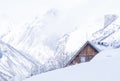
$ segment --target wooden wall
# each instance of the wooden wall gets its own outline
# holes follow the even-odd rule
[[[71,65],[78,63],[81,63],[81,57],[85,57],[85,62],[87,62],[91,60],[98,52],[89,44],[87,44],[80,52],[74,59],[70,64]]]

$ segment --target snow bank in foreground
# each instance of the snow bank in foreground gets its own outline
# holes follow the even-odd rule
[[[69,67],[62,69],[57,70],[45,73],[35,76],[32,77],[22,81],[120,81],[119,74],[120,76],[120,69],[119,71],[120,65],[120,49],[109,49],[107,50],[106,50],[98,54],[91,62],[79,64],[74,66]]]

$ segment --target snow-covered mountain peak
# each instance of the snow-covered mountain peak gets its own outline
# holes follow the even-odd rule
[[[92,38],[93,36],[93,40],[97,41],[101,41],[105,39],[120,29],[120,18],[118,17],[117,19],[116,15],[114,19],[114,15],[113,18],[110,18],[112,20],[108,20],[108,22],[110,22],[107,27],[103,27],[103,28],[99,30],[94,33],[93,32]],[[111,24],[110,25],[110,23],[111,23]],[[109,19],[109,18],[108,18],[108,19]]]
[[[117,15],[112,14],[108,14],[104,16],[104,27],[106,27],[116,20],[118,17]]]
[[[44,15],[47,15],[51,17],[57,16],[58,14],[58,10],[54,8],[53,8],[49,10],[48,10],[46,14]]]

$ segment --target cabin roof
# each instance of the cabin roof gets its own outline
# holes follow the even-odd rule
[[[94,48],[97,52],[100,52],[102,50],[100,49],[93,43],[89,41],[87,41],[84,45],[79,48],[79,49],[68,62],[66,65],[66,66],[70,64],[75,58],[84,48],[85,46],[89,45]]]

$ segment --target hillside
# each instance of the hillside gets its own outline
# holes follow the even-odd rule
[[[39,72],[39,68],[40,70],[39,65],[40,65],[39,62],[38,62],[28,55],[17,50],[8,44],[4,43],[5,42],[0,41],[0,81],[10,81],[8,80],[17,75],[21,75],[22,77],[22,79],[26,77],[28,77]]]
[[[95,57],[94,59],[87,63],[77,64],[79,65],[71,66],[66,68],[60,69],[53,71],[49,72],[34,76],[25,80],[22,81],[120,81],[119,74],[120,76],[120,69],[119,71],[120,66],[120,62],[119,64],[120,58],[120,51],[119,51],[120,49],[108,49],[100,53],[96,56]]]
[[[106,43],[108,47],[119,48],[120,46],[120,21],[119,15],[120,13],[120,4],[119,6],[120,1],[118,0],[99,0],[101,1],[93,0],[56,0],[58,1],[52,0],[28,0],[26,1],[22,0],[18,1],[12,0],[8,1],[4,0],[6,1],[0,1],[0,56],[0,81],[9,81],[10,77],[11,78],[13,79],[11,81],[17,80],[18,77],[22,79],[26,77],[30,77],[35,74],[52,70],[60,68],[65,66],[65,65],[69,60],[87,40],[93,41],[94,42],[98,44],[98,42]],[[87,66],[88,68],[89,64],[91,68],[95,66],[98,68],[100,68],[93,64],[94,62],[90,63],[87,63],[79,65],[72,67]],[[105,20],[103,16],[107,14],[114,14],[109,17],[109,15]],[[104,66],[104,65],[103,61],[100,65],[103,66]],[[55,71],[53,71],[53,73],[58,71],[59,73],[59,69]],[[44,73],[40,76],[44,77]],[[46,73],[45,75],[49,77],[49,71],[48,76]],[[72,76],[77,77],[75,76],[68,72]],[[61,77],[65,78],[60,73]],[[59,74],[58,75],[55,73],[57,78]],[[117,67],[118,66],[113,64],[113,65]],[[97,77],[94,73],[93,75]],[[109,68],[107,67],[105,64],[105,67]],[[112,70],[111,67],[110,70]],[[87,71],[90,72],[90,70]],[[70,69],[72,68],[71,66]]]

